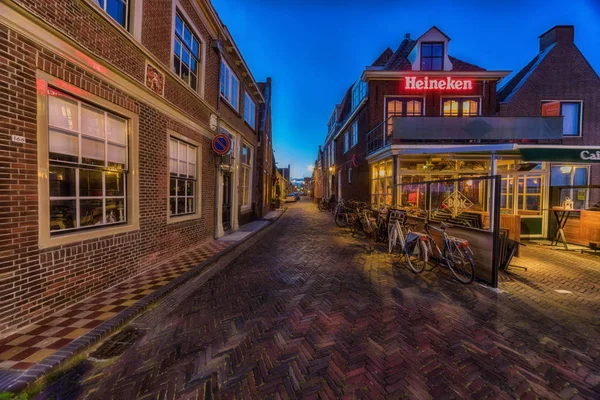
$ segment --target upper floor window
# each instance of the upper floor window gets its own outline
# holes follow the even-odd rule
[[[442,111],[442,116],[460,116],[464,117],[480,115],[480,104],[479,99],[459,98],[447,98],[443,100]]]
[[[170,197],[170,216],[192,214],[196,212],[197,200],[197,147],[171,137],[169,146],[170,148],[170,183],[169,187]]]
[[[180,76],[193,90],[198,91],[198,81],[200,58],[200,40],[195,36],[190,27],[182,18],[179,14],[176,14],[175,29],[174,52],[174,66],[176,74]]]
[[[351,140],[351,147],[354,147],[358,142],[358,121],[356,121],[352,124],[351,129],[352,133]]]
[[[438,42],[440,43],[421,43],[421,70],[426,71],[439,71],[443,70],[444,47],[444,43]]]
[[[254,101],[251,99],[247,92],[245,92],[244,99],[244,120],[253,128],[255,128],[256,114],[256,110]]]
[[[335,127],[337,123],[338,112],[337,108],[336,108],[329,120],[328,125],[328,132],[331,133],[334,128],[335,130]]]
[[[344,134],[344,153],[346,153],[349,149],[350,148],[349,143],[349,133],[347,130]]]
[[[581,122],[582,102],[578,101],[544,101],[542,104],[542,116],[563,116],[563,136],[581,136]]]
[[[78,100],[54,89],[48,89],[49,172],[50,206],[50,232],[65,232],[127,222],[126,182],[128,175],[128,121],[119,116]]]
[[[366,95],[367,93],[367,83],[361,80],[360,80],[355,83],[355,84],[352,91],[352,110],[355,110],[362,101]]]
[[[386,103],[386,107],[387,133],[389,137],[392,134],[393,128],[393,119],[390,117],[407,116],[419,116],[423,115],[423,98],[410,98],[392,97],[387,99]]]
[[[220,94],[232,105],[235,110],[239,110],[239,81],[229,66],[223,61],[221,63],[220,92]]]
[[[129,20],[130,0],[93,0],[99,6],[117,22],[126,29],[129,30]]]

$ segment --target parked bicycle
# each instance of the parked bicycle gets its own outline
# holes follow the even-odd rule
[[[432,269],[438,266],[444,266],[450,269],[455,278],[460,282],[464,284],[468,284],[472,282],[474,278],[474,259],[472,251],[467,240],[448,235],[446,229],[454,226],[445,222],[441,222],[439,228],[431,225],[427,214],[424,224],[424,232],[420,233],[410,232],[405,239],[404,252],[405,258],[407,263],[412,270],[417,273],[422,272],[428,263],[435,262]],[[435,230],[440,232],[442,236],[442,249],[437,243],[431,234],[431,230]]]

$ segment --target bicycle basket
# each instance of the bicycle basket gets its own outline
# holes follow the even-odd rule
[[[422,235],[417,233],[411,232],[406,236],[404,250],[407,254],[412,255],[416,255],[420,254],[421,249],[422,248],[418,245],[421,240]]]

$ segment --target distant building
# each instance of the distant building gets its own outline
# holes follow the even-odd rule
[[[289,163],[287,168],[278,168],[278,170],[284,179],[290,181],[291,177],[290,175],[291,167]]]

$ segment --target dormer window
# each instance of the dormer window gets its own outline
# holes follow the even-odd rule
[[[444,42],[425,42],[421,44],[421,71],[443,71],[444,46]]]

